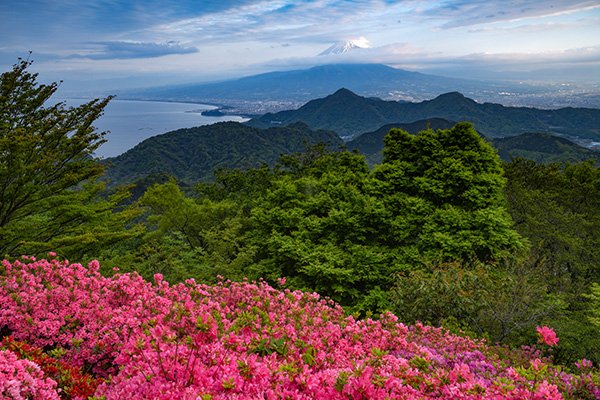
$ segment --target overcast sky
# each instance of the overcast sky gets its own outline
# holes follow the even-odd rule
[[[0,66],[3,72],[31,49],[35,65],[42,78],[65,81],[73,86],[94,87],[94,83],[105,88],[225,79],[274,70],[302,68],[318,64],[342,62],[379,62],[407,69],[466,77],[487,77],[492,76],[529,79],[575,79],[600,82],[600,0],[458,0],[436,1],[425,0],[377,1],[308,0],[304,1],[152,0],[51,0],[1,0],[0,5]],[[358,39],[371,47],[339,56],[317,56],[335,42]]]

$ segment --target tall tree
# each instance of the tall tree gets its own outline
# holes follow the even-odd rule
[[[72,190],[85,182],[101,176],[103,168],[93,157],[93,153],[104,141],[105,132],[98,132],[92,124],[102,113],[111,98],[96,99],[77,107],[67,108],[63,102],[52,104],[51,98],[58,88],[59,83],[37,84],[37,74],[29,72],[32,61],[20,60],[12,69],[0,75],[0,256],[15,252],[24,240],[38,241],[40,236],[25,238],[16,234],[37,219],[44,231],[61,234],[78,219],[66,218],[67,212],[57,212],[59,206],[63,207],[73,201],[75,206],[81,206],[82,194]],[[107,207],[100,207],[99,212],[105,213]]]
[[[508,252],[521,246],[520,238],[512,228],[512,221],[505,208],[503,196],[504,179],[500,160],[494,149],[480,137],[469,123],[460,123],[448,130],[425,130],[413,136],[402,130],[392,129],[385,138],[383,163],[375,169],[374,192],[382,198],[390,215],[385,241],[391,246],[407,246],[413,248],[414,261],[438,262],[479,260],[486,261],[497,259]]]
[[[290,286],[306,290],[316,291],[358,311],[384,308],[381,292],[390,282],[393,267],[387,250],[378,246],[377,227],[381,217],[379,203],[365,191],[369,178],[369,169],[363,156],[347,152],[323,152],[317,147],[307,153],[283,157],[280,167],[283,172],[274,180],[272,185],[260,199],[252,211],[252,230],[249,241],[256,249],[256,263],[247,269],[250,276],[265,278],[272,281],[279,277],[286,277]]]

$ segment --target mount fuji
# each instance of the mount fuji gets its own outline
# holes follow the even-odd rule
[[[363,49],[370,48],[369,41],[363,37],[359,37],[361,38],[336,43],[319,54],[319,56],[335,55],[347,53],[356,49]]]

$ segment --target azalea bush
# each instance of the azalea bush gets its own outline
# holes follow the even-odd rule
[[[452,334],[442,329],[418,324],[406,326],[389,312],[376,319],[358,320],[345,314],[341,307],[315,294],[273,287],[263,282],[256,283],[223,281],[213,286],[199,284],[192,280],[172,286],[157,274],[152,284],[134,273],[103,277],[95,260],[86,267],[55,259],[40,261],[27,257],[13,262],[3,261],[0,272],[0,333],[11,338],[4,343],[24,342],[44,351],[46,355],[79,371],[82,377],[90,375],[99,380],[94,396],[107,399],[383,399],[387,398],[410,399],[489,399],[600,399],[600,384],[596,368],[584,359],[570,370],[553,364],[546,348],[556,345],[558,339],[550,327],[539,327],[540,348],[510,350]],[[53,390],[65,398],[65,393],[56,388],[56,381],[44,377],[36,362],[41,363],[39,354],[31,361],[17,357],[12,346],[0,353],[0,383],[6,374],[14,377],[25,362],[36,375],[30,390]],[[3,396],[13,399],[28,398],[15,392]]]
[[[5,399],[13,399],[18,400],[25,399],[48,400],[60,400],[56,389],[57,382],[45,376],[43,372],[38,365],[30,361],[21,359],[13,352],[6,350],[0,350],[0,398]]]
[[[4,338],[0,343],[0,350],[8,350],[21,360],[26,360],[30,361],[38,367],[45,376],[54,382],[61,399],[87,399],[94,394],[98,386],[102,380],[85,373],[79,368],[57,359],[56,356],[60,357],[62,355],[61,351],[52,351],[47,354],[40,348],[28,344],[24,342],[20,342],[9,336]]]

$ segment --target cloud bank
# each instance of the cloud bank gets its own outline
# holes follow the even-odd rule
[[[87,54],[74,54],[68,58],[84,58],[100,60],[117,59],[152,58],[175,54],[189,54],[198,52],[197,47],[185,47],[177,42],[173,41],[161,43],[122,41],[111,41],[107,42],[92,43],[100,48]]]

